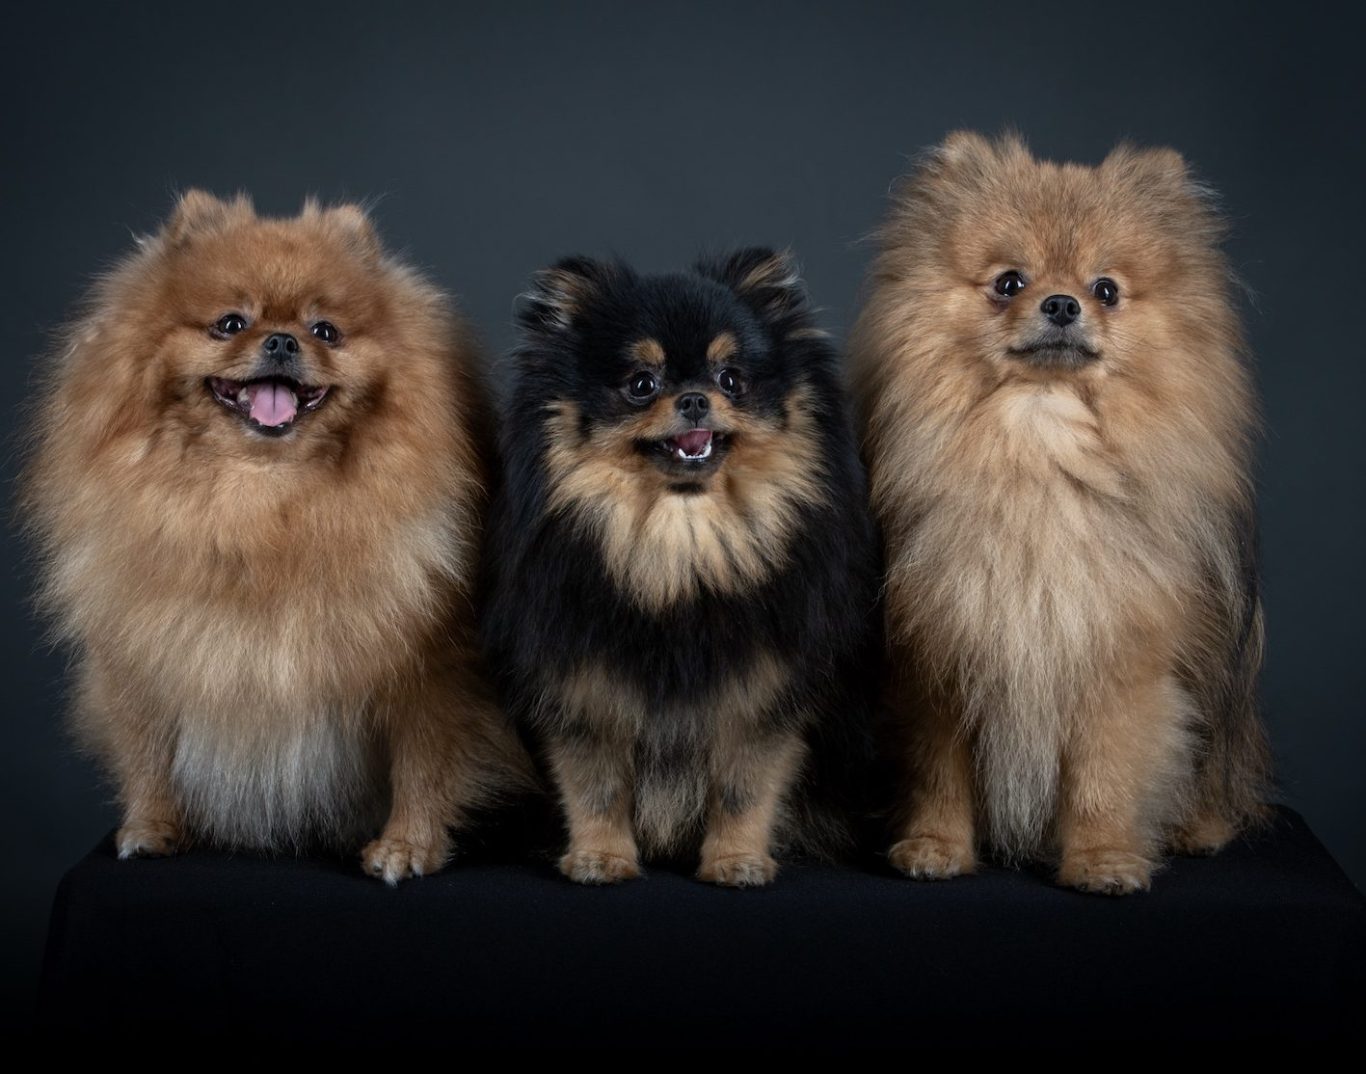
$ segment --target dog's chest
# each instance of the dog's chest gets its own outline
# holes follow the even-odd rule
[[[1105,445],[1097,418],[1074,393],[1062,390],[1003,391],[974,422],[960,429],[946,459],[934,498],[937,510],[964,527],[958,536],[964,551],[976,543],[986,548],[990,559],[1027,560],[1031,571],[1051,573],[1064,567],[1067,548],[1086,547],[1089,555],[1104,555],[1117,527],[1125,526],[1132,492],[1122,464]]]
[[[350,844],[362,837],[378,821],[377,810],[384,783],[380,752],[370,720],[364,713],[319,707],[313,709],[227,712],[201,710],[182,713],[178,725],[172,775],[179,797],[196,829],[225,845],[270,848],[285,848],[302,833],[330,844]]]
[[[1002,659],[1018,645],[1022,662],[1031,651],[1090,653],[1125,600],[1157,584],[1150,529],[1135,505],[1135,492],[1122,464],[1107,447],[1095,415],[1070,391],[1029,390],[1003,393],[951,438],[937,462],[928,452],[926,466],[934,466],[920,518],[903,555],[893,565],[893,583],[924,632],[950,637],[955,648],[986,647]]]
[[[1098,497],[1122,497],[1125,493],[1123,468],[1105,444],[1099,418],[1073,390],[1029,388],[1002,391],[984,411],[981,422],[969,427],[969,435],[980,438],[989,455],[975,460],[986,479],[998,485],[1002,493],[1025,499],[1042,498],[1060,508],[1072,502],[1091,503]],[[966,446],[963,453],[971,458],[974,452]]]

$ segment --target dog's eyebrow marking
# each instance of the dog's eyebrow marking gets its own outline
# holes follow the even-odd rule
[[[706,351],[708,361],[712,363],[720,363],[732,358],[738,350],[738,345],[735,337],[730,331],[723,331],[712,339]]]
[[[631,345],[630,352],[635,359],[645,364],[661,368],[665,363],[666,357],[663,346],[655,339],[647,337],[639,340]]]

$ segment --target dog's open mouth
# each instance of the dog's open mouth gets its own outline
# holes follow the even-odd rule
[[[667,439],[661,442],[676,460],[687,462],[703,462],[712,456],[717,436],[712,430],[702,429],[695,429]]]
[[[218,402],[247,421],[254,428],[269,435],[280,435],[289,430],[301,415],[317,409],[328,395],[329,387],[305,385],[286,377],[272,376],[241,381],[211,376],[207,382],[210,392]]]
[[[729,446],[728,434],[709,429],[698,428],[657,440],[645,440],[638,443],[638,449],[653,459],[665,472],[678,476],[686,474],[700,475],[719,464]]]

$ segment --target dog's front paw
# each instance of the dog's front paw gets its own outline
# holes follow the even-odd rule
[[[129,820],[116,834],[116,846],[118,858],[122,860],[137,857],[161,857],[173,855],[180,851],[184,844],[184,832],[176,821],[150,819]]]
[[[892,866],[908,877],[919,880],[942,880],[973,873],[976,867],[975,853],[971,844],[925,835],[902,840],[889,849],[887,857]]]
[[[361,852],[361,861],[366,872],[392,886],[405,879],[424,876],[439,871],[451,857],[451,843],[445,836],[428,840],[415,840],[383,835],[367,845]]]
[[[602,885],[613,884],[638,877],[641,873],[637,859],[606,851],[589,848],[571,849],[560,859],[559,867],[562,874],[576,883],[591,885]]]
[[[697,875],[701,880],[724,886],[743,888],[763,886],[771,882],[776,875],[778,866],[775,860],[766,854],[741,853],[714,856],[703,860]]]
[[[1121,850],[1100,848],[1092,850],[1065,852],[1057,877],[1058,883],[1087,893],[1114,896],[1125,895],[1150,889],[1153,863],[1139,854]]]

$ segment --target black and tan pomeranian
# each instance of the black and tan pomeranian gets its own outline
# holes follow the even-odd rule
[[[1253,560],[1250,454],[1255,404],[1220,240],[1222,224],[1178,153],[1120,147],[1096,168],[1037,161],[1018,139],[954,134],[899,189],[852,346],[873,498],[886,542],[888,623],[910,784],[891,862],[911,876],[935,879],[973,870],[980,842],[1010,857],[1053,857],[1062,884],[1115,894],[1143,889],[1162,850],[1212,852],[1263,810],[1268,756],[1254,701],[1263,630]]]
[[[736,887],[766,884],[775,874],[778,849],[829,850],[844,834],[839,811],[821,807],[820,791],[833,791],[857,756],[866,721],[864,668],[876,622],[876,555],[864,484],[834,351],[813,321],[791,260],[766,249],[749,249],[679,274],[647,277],[619,264],[573,257],[538,275],[520,316],[523,340],[514,354],[502,439],[506,480],[493,508],[487,641],[512,711],[535,742],[556,786],[569,832],[561,872],[579,883],[610,883],[639,875],[641,852],[655,860],[700,856],[699,878]]]

